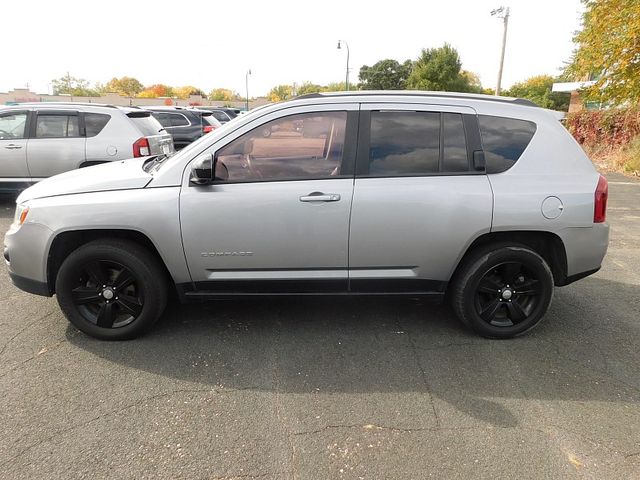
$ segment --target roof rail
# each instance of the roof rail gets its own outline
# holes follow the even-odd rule
[[[327,98],[354,96],[370,96],[391,95],[410,96],[427,97],[444,98],[467,99],[493,102],[514,104],[528,106],[538,107],[538,105],[530,100],[521,98],[501,97],[487,95],[467,93],[443,92],[442,93],[436,92],[417,91],[407,90],[399,90],[397,91],[360,91],[342,92],[311,93],[302,95],[293,98],[293,100],[302,99]]]
[[[114,105],[108,104],[97,103],[85,102],[18,102],[10,106],[20,105],[25,106],[23,105],[29,106],[33,105],[42,106],[85,106],[100,107],[115,108],[119,107]]]

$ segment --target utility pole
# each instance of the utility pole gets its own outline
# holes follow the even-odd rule
[[[245,77],[246,89],[246,100],[245,109],[248,113],[249,109],[249,98],[248,79],[249,75],[251,75],[251,69],[249,69],[246,73]]]
[[[498,76],[496,88],[495,95],[499,96],[501,92],[501,84],[506,44],[508,26],[508,22],[510,14],[510,8],[501,6],[497,9],[491,11],[491,15],[503,19],[503,34],[500,60]]]
[[[349,92],[349,58],[350,54],[349,47],[347,42],[343,40],[339,40],[338,42],[337,49],[341,49],[341,41],[346,47],[347,52],[346,65],[345,90]]]

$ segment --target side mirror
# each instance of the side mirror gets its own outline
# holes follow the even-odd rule
[[[228,180],[228,168],[212,154],[205,154],[195,160],[191,170],[191,176],[190,183],[194,185],[208,185],[213,183],[216,181],[224,181]]]
[[[486,162],[485,158],[484,151],[480,150],[476,150],[474,151],[473,152],[473,166],[475,170],[480,171],[484,171],[486,166]]]
[[[207,185],[213,182],[214,177],[213,173],[214,167],[214,160],[212,154],[206,154],[196,159],[192,166],[191,173],[190,183],[196,185]]]

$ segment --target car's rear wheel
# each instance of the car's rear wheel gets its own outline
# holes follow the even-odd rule
[[[543,258],[532,250],[524,246],[500,246],[481,250],[472,255],[462,264],[453,281],[451,296],[453,309],[460,320],[481,335],[492,338],[510,338],[521,334],[533,328],[541,321],[548,309],[552,298],[554,285],[552,272]]]
[[[109,239],[90,242],[78,248],[65,259],[58,272],[56,280],[56,291],[58,302],[63,312],[72,324],[85,333],[96,338],[108,340],[122,340],[137,337],[153,325],[158,319],[165,308],[167,296],[167,284],[165,273],[154,256],[147,250],[136,243],[123,240]]]

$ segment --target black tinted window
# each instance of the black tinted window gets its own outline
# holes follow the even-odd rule
[[[229,121],[230,118],[223,112],[217,111],[213,111],[212,113],[213,115],[218,121],[225,122]]]
[[[510,168],[519,158],[531,140],[535,132],[536,128],[535,123],[523,120],[508,118],[483,115],[479,115],[479,123],[486,162],[486,169],[487,173],[497,173],[502,172]]]
[[[396,175],[425,174],[438,172],[439,166],[440,134],[440,114],[433,112],[371,112],[371,130],[369,158],[370,162],[370,174],[384,176]]]
[[[467,150],[462,115],[453,113],[442,113],[443,143],[443,154],[442,171],[447,172],[457,172],[468,171],[468,163]]]
[[[87,137],[92,137],[98,135],[106,125],[109,121],[111,119],[110,115],[105,114],[91,113],[85,113],[84,117],[85,121],[85,128]]]
[[[171,113],[169,114],[171,125],[169,126],[187,126],[190,124],[186,117],[184,115],[175,113]]]
[[[36,127],[36,138],[51,138],[74,137],[79,137],[78,115],[45,115],[39,114],[37,118]]]
[[[163,127],[170,127],[171,125],[171,121],[169,115],[166,113],[157,112],[153,112],[152,115]]]
[[[269,122],[236,139],[218,152],[217,157],[228,169],[229,181],[247,181],[325,178],[340,175],[340,168],[342,161],[347,116],[346,112],[323,112],[319,113],[292,115]]]

